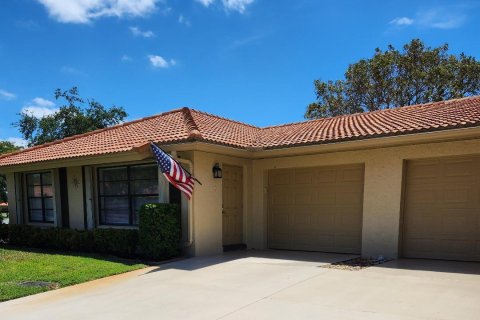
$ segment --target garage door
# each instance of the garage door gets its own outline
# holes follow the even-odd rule
[[[268,212],[268,242],[270,248],[281,249],[350,253],[360,253],[361,248],[362,217],[364,173],[363,165],[349,165],[343,166],[270,170],[268,180],[268,195],[269,199]]]
[[[405,185],[403,232],[403,255],[407,257],[480,261],[480,156],[470,156],[468,157],[444,158],[431,160],[411,161],[407,162]]]

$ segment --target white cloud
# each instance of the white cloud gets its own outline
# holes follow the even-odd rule
[[[206,7],[210,6],[214,1],[215,0],[195,0],[200,3]]]
[[[5,139],[3,139],[10,142],[15,145],[19,147],[23,147],[23,148],[27,147],[28,143],[27,141],[21,138],[17,137],[9,137]]]
[[[221,0],[221,2],[226,11],[236,11],[242,14],[246,11],[247,6],[254,2],[254,0]],[[208,7],[218,0],[195,0],[200,3],[206,7]]]
[[[144,31],[137,27],[129,27],[130,30],[134,36],[138,36],[142,37],[147,38],[155,37],[155,33],[153,31],[149,30]]]
[[[29,103],[21,109],[21,112],[24,113],[30,114],[38,118],[40,118],[53,114],[59,110],[58,108],[55,108],[55,104],[51,101],[40,97],[36,97]]]
[[[50,16],[59,22],[68,23],[89,23],[91,20],[102,17],[116,17],[121,18],[125,16],[136,17],[146,16],[156,9],[156,3],[160,0],[37,0],[46,8]]]
[[[183,24],[188,27],[192,25],[191,24],[189,20],[187,19],[182,15],[180,15],[178,19],[178,22],[181,24]]]
[[[254,43],[258,43],[259,42],[270,34],[269,32],[263,32],[261,33],[252,35],[244,38],[238,39],[234,41],[229,45],[225,48],[228,50],[232,50],[247,46]]]
[[[168,68],[176,65],[176,60],[172,59],[171,59],[168,61],[162,57],[158,55],[148,55],[148,58],[151,64],[154,68]]]
[[[121,62],[122,61],[126,62],[133,61],[133,57],[132,59],[131,57],[127,55],[123,55],[121,58]]]
[[[436,6],[432,8],[417,11],[413,18],[405,16],[397,17],[389,22],[389,24],[399,27],[415,26],[419,27],[439,29],[452,29],[461,27],[466,22],[468,10],[472,10],[471,7],[464,5],[448,5],[444,6]]]
[[[87,74],[80,70],[70,66],[63,66],[60,68],[60,72],[67,74],[81,76],[86,76]]]
[[[437,8],[420,12],[417,19],[420,25],[432,28],[441,29],[450,29],[457,28],[463,25],[466,19],[466,15],[457,9],[453,8],[445,8],[439,7]]]
[[[226,10],[231,11],[236,11],[240,13],[244,13],[246,9],[247,6],[254,2],[254,0],[222,0],[222,2]]]
[[[398,26],[408,26],[414,23],[414,20],[410,18],[406,17],[398,17],[388,22],[391,24]]]
[[[0,90],[0,99],[7,100],[12,100],[16,98],[16,95],[14,93],[1,89]]]
[[[40,97],[37,97],[32,100],[32,103],[37,106],[42,107],[50,108],[55,106],[54,102],[51,101]]]

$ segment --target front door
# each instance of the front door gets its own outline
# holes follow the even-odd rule
[[[243,168],[235,166],[223,165],[223,172],[222,205],[223,241],[223,246],[241,244],[243,243]]]

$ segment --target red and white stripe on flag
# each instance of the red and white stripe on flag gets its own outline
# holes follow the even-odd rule
[[[186,195],[188,199],[192,199],[191,198],[193,192],[194,184],[194,179],[173,159],[171,159],[171,166],[169,174],[164,173],[164,175],[167,179],[172,184]]]

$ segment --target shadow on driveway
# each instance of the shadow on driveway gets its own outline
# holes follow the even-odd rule
[[[323,266],[327,264],[343,261],[358,257],[358,255],[332,253],[312,252],[279,250],[242,250],[227,252],[220,255],[202,257],[197,257],[193,259],[186,259],[163,264],[145,274],[166,270],[173,270],[193,271],[228,262],[233,262],[237,260],[247,261],[252,263],[265,264],[269,264],[298,265],[299,264],[315,266]],[[420,259],[409,259],[404,258],[391,261],[374,266],[378,268],[410,270],[415,271],[424,271],[465,274],[480,275],[480,262],[474,262],[453,261]]]
[[[376,266],[379,267],[393,269],[399,269],[417,271],[426,271],[448,273],[469,274],[476,275],[480,275],[480,262],[449,261],[441,260],[422,259],[418,259],[402,258],[403,259],[394,260],[384,264],[378,265]]]
[[[330,253],[295,251],[278,250],[242,250],[227,252],[220,255],[202,257],[197,257],[193,259],[186,259],[162,265],[155,269],[145,274],[172,269],[188,271],[192,271],[213,266],[218,264],[240,260],[248,260],[253,263],[266,264],[308,264],[314,266],[319,266],[350,259],[358,256],[358,255]]]

